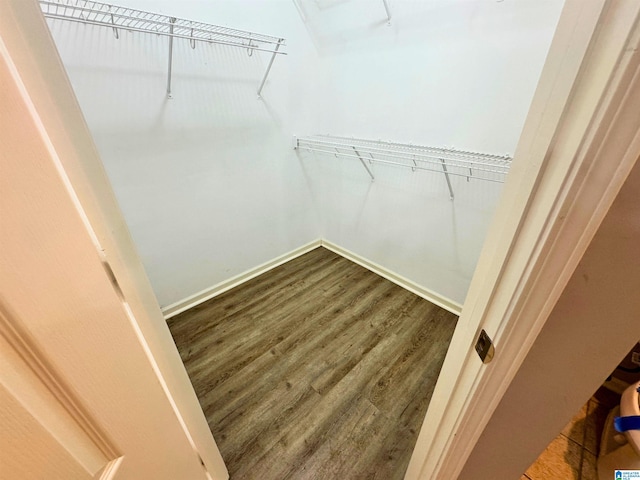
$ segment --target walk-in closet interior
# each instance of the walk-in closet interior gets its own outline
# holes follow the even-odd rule
[[[138,251],[232,479],[403,478],[509,168],[564,1],[560,0],[117,0],[116,5],[83,0],[39,0],[42,9]]]

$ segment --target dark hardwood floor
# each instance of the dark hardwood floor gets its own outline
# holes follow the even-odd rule
[[[323,248],[318,248],[169,320],[169,326],[232,479],[282,480],[287,479],[402,479],[412,451],[458,317]]]

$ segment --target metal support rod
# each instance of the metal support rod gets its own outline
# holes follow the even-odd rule
[[[384,6],[386,11],[388,22],[389,25],[391,22],[391,14],[390,9],[388,4],[388,0],[383,0]]]
[[[454,195],[451,184],[448,171],[446,165],[445,159],[441,159],[443,169],[450,194],[450,199],[452,200],[454,199]]]
[[[370,176],[372,181],[376,180],[373,174],[369,168],[366,163],[363,159],[360,154],[356,149],[355,147],[352,147],[354,151],[358,157],[363,166],[367,171]]]
[[[279,48],[281,45],[282,39],[279,39],[277,44],[274,50],[262,80],[257,92],[258,97],[262,96],[261,95],[261,92],[263,88],[275,58]]]
[[[167,89],[167,98],[171,99],[172,97],[171,89],[172,73],[172,68],[173,46],[173,36],[174,25],[176,21],[176,17],[170,17],[170,25],[169,48],[168,70]]]
[[[119,35],[118,30],[115,26],[115,23],[113,14],[112,12],[110,16],[112,25],[114,25],[113,29],[114,33],[116,39],[119,39]],[[109,7],[109,10],[111,10],[111,7]]]

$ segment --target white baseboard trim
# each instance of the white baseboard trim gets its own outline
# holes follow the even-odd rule
[[[272,269],[308,252],[322,245],[322,241],[318,239],[265,263],[201,291],[184,299],[162,308],[162,312],[165,318],[168,319],[191,308],[196,306],[241,284]]]
[[[387,269],[329,241],[322,239],[318,239],[272,260],[199,292],[184,299],[162,308],[165,319],[170,318],[202,303],[276,267],[283,264],[316,248],[322,246],[335,253],[375,273],[409,291],[454,314],[460,316],[462,305],[417,284]]]
[[[323,247],[336,253],[351,261],[360,265],[405,289],[454,314],[459,316],[463,307],[458,303],[417,284],[379,265],[364,258],[329,241],[323,239],[321,243]]]

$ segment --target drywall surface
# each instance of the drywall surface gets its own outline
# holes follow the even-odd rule
[[[637,163],[592,241],[528,355],[486,427],[465,466],[460,479],[486,480],[500,478],[518,478],[578,411],[603,382],[640,338],[640,323],[636,320],[640,307],[640,256],[637,249],[640,244],[640,164]]]
[[[296,79],[287,69],[287,57],[277,58],[261,99],[256,92],[271,54],[223,46],[199,44],[192,50],[188,40],[175,39],[173,56],[172,99],[166,97],[168,38],[120,30],[117,37],[111,29],[49,19],[51,30],[138,250],[161,306],[166,306],[270,260],[318,238],[318,221],[302,170],[291,147],[291,127],[287,123],[289,81]],[[283,9],[280,2],[230,2],[122,1],[117,4],[218,24],[280,35],[281,24],[299,24],[295,7]]]
[[[562,7],[563,1],[468,1],[389,2],[393,19],[388,26],[383,2],[318,2],[299,0],[306,27],[317,54],[313,68],[304,69],[306,81],[296,83],[301,107],[293,111],[298,134],[331,134],[433,146],[451,147],[497,154],[513,154]],[[417,171],[373,163],[374,183],[356,159],[347,159],[300,151],[299,156],[321,214],[322,237],[458,303],[463,303],[494,208],[499,199],[502,185],[459,177],[452,177],[455,199],[451,201],[443,173]]]
[[[458,177],[452,180],[456,198],[451,202],[443,175],[374,165],[374,184],[358,162],[292,150],[292,136],[322,133],[467,149],[500,154],[513,153],[563,2],[559,0],[526,0],[499,2],[477,0],[389,1],[393,19],[388,26],[383,1],[297,0],[293,1],[223,0],[212,1],[120,0],[119,4],[202,21],[286,37],[288,56],[277,57],[260,101],[255,93],[271,54],[213,45],[190,46],[188,40],[174,41],[173,100],[165,99],[168,39],[125,32],[89,26],[50,21],[52,32],[161,306],[170,305],[318,238],[324,238],[457,303],[463,302],[490,219],[501,192],[501,185]]]

